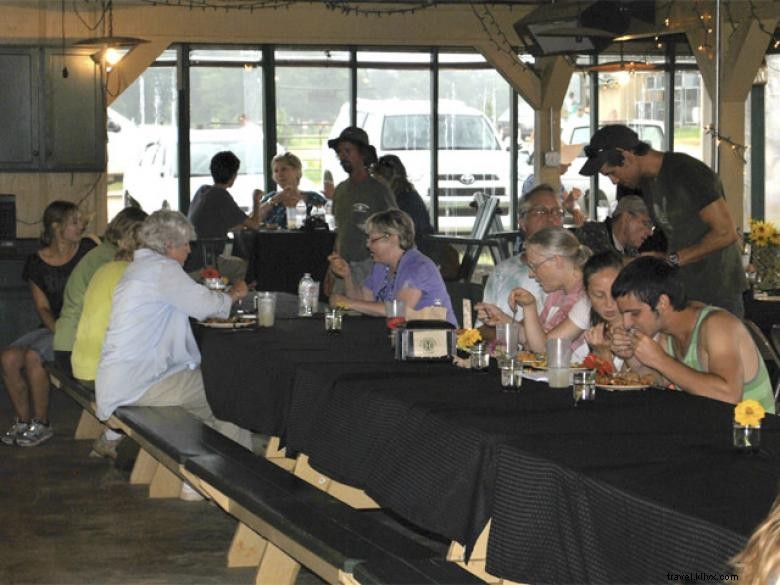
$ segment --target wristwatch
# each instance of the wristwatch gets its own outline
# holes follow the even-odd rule
[[[672,252],[667,255],[666,259],[669,264],[675,267],[679,267],[680,265],[680,261],[678,253],[674,252]]]

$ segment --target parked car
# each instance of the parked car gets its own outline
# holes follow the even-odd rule
[[[437,185],[439,199],[439,230],[444,233],[467,233],[471,230],[476,210],[469,205],[477,192],[500,196],[505,208],[508,204],[509,154],[502,146],[494,127],[483,113],[458,101],[442,100],[439,104],[438,141],[439,145]],[[360,99],[357,103],[356,123],[366,131],[379,156],[392,153],[400,157],[406,168],[410,179],[430,209],[432,192],[430,178],[431,160],[430,103],[423,100],[376,100]],[[332,172],[336,184],[347,178],[332,150],[323,146],[323,170]],[[349,105],[344,103],[330,133],[331,138],[338,136],[342,129],[350,125]]]
[[[203,184],[211,184],[210,163],[212,156],[220,151],[232,150],[241,161],[238,177],[230,190],[239,206],[246,212],[252,209],[252,194],[255,188],[265,189],[265,182],[262,131],[256,126],[246,126],[241,128],[211,129],[194,129],[190,131],[191,168],[190,191],[191,197]],[[151,127],[146,133],[146,141],[135,164],[131,165],[124,174],[123,187],[126,203],[137,203],[148,212],[164,207],[178,210],[178,147],[176,129],[169,127],[158,129]]]
[[[611,121],[607,124],[621,124],[629,126],[636,132],[641,140],[650,144],[653,149],[663,150],[665,133],[663,123],[655,120],[630,120],[628,121]],[[580,205],[586,209],[589,201],[591,182],[589,177],[581,176],[579,172],[586,160],[585,152],[581,151],[568,170],[561,178],[563,184],[568,190],[578,186],[586,196]],[[599,176],[599,194],[597,206],[597,218],[602,221],[608,214],[615,202],[616,188],[607,177]],[[571,144],[588,144],[591,136],[590,127],[587,123],[581,121],[576,124],[563,127],[561,141]]]

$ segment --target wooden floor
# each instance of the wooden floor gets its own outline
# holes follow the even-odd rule
[[[253,583],[256,569],[226,569],[226,554],[237,522],[209,502],[186,502],[175,499],[148,499],[146,486],[129,486],[129,465],[134,449],[122,447],[119,468],[104,460],[89,458],[90,442],[72,439],[79,412],[70,399],[55,391],[52,395],[52,420],[56,434],[51,440],[35,448],[24,449],[0,444],[0,584],[141,584],[148,585]],[[0,420],[4,432],[12,420],[12,411],[5,391],[0,384]],[[303,569],[296,583],[300,585],[319,585],[323,581]]]

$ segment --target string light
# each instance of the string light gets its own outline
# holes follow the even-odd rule
[[[735,155],[745,164],[747,164],[746,154],[749,146],[738,143],[727,136],[722,135],[711,125],[707,125],[705,128],[705,133],[714,137],[719,147],[723,143],[727,144]]]
[[[513,62],[515,67],[519,67],[523,71],[529,70],[518,57],[517,52],[508,39],[502,29],[495,17],[490,10],[488,6],[482,5],[484,13],[480,15],[475,4],[471,4],[472,11],[478,20],[483,31],[493,44],[498,52],[508,56]]]

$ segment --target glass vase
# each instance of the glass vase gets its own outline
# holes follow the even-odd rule
[[[733,447],[740,452],[757,452],[760,447],[761,427],[760,422],[757,426],[749,425],[743,425],[735,422],[733,423],[732,440]]]

